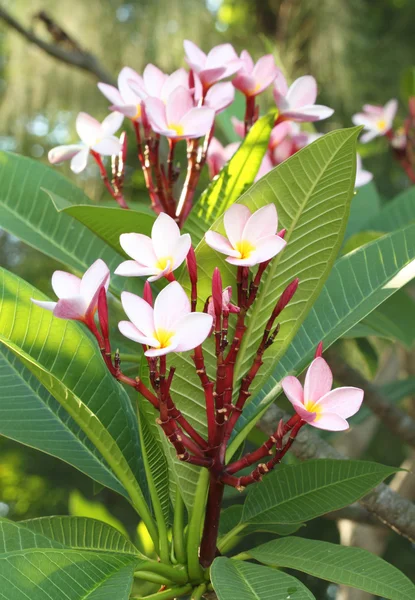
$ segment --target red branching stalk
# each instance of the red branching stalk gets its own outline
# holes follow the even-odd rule
[[[152,209],[158,214],[163,211],[162,205],[157,193],[156,193],[153,180],[151,164],[150,162],[148,152],[145,156],[143,145],[140,126],[140,123],[134,120],[133,124],[136,136],[137,148],[139,161],[143,172],[146,187],[150,197]]]
[[[92,150],[91,149],[91,154],[99,168],[101,177],[104,184],[111,196],[114,198],[121,208],[125,209],[129,208],[123,196],[122,192],[122,188],[115,186],[115,189],[110,183],[107,172],[101,158],[100,154]],[[123,173],[119,180],[123,179]]]

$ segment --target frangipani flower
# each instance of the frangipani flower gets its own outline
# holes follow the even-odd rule
[[[175,71],[170,75],[163,73],[159,68],[152,64],[148,64],[143,71],[143,77],[138,80],[130,79],[129,84],[136,94],[143,100],[149,97],[154,97],[166,102],[169,96],[176,88],[181,87],[189,89],[189,74],[182,68]]]
[[[248,97],[256,96],[266,89],[275,79],[279,71],[275,64],[274,57],[270,54],[262,57],[254,64],[251,56],[247,50],[242,50],[240,57],[243,64],[232,82],[235,87]]]
[[[231,82],[222,82],[214,84],[210,87],[204,97],[203,105],[214,110],[217,115],[228,107],[234,101],[235,93],[235,89]],[[194,90],[195,101],[199,102],[203,95],[202,85],[201,87],[196,84]],[[199,77],[195,74],[195,81],[196,83]]]
[[[147,116],[151,126],[154,131],[169,138],[178,140],[185,138],[198,138],[203,136],[209,131],[213,124],[215,113],[213,109],[206,107],[194,107],[192,96],[189,90],[181,86],[173,91],[168,97],[166,103],[158,98],[153,97],[149,97],[144,101]]]
[[[99,259],[90,266],[81,279],[73,274],[61,271],[55,271],[52,277],[52,287],[55,293],[59,298],[58,302],[42,301],[32,299],[33,303],[41,307],[53,312],[54,316],[63,319],[77,320],[88,323],[93,318],[97,308],[99,292],[103,286],[108,291],[110,276],[110,272],[104,261]]]
[[[214,47],[207,55],[191,41],[185,39],[184,43],[185,57],[186,61],[194,72],[198,75],[205,89],[209,87],[214,83],[237,72],[242,64],[231,44],[227,43]]]
[[[352,120],[355,125],[363,125],[366,131],[360,138],[360,142],[365,143],[370,141],[376,137],[387,134],[392,128],[393,121],[397,112],[398,104],[397,99],[392,99],[383,106],[384,107],[367,104],[363,106],[363,112],[353,115]]]
[[[133,260],[128,260],[120,264],[114,274],[125,276],[147,276],[150,283],[164,276],[167,277],[184,262],[191,245],[191,238],[189,234],[180,235],[180,230],[174,219],[164,213],[160,213],[154,223],[152,229],[151,238],[143,234],[133,233],[120,234],[120,244],[123,249]]]
[[[232,264],[240,266],[253,266],[271,259],[285,247],[286,243],[282,238],[276,235],[278,224],[277,212],[274,204],[269,204],[259,209],[251,215],[250,209],[241,204],[234,204],[224,213],[224,225],[227,238],[213,231],[208,231],[205,235],[205,240],[210,247],[219,252],[227,255],[226,261]]]
[[[128,67],[124,67],[120,72],[118,78],[118,89],[114,86],[103,83],[98,83],[98,87],[103,94],[112,104],[110,109],[118,112],[133,120],[141,121],[141,105],[142,101],[140,97],[133,88],[132,83],[141,86],[143,85],[143,80],[141,76],[132,69]]]
[[[75,173],[80,173],[85,169],[91,150],[101,155],[117,155],[121,150],[121,145],[120,141],[114,134],[120,127],[124,118],[122,114],[118,112],[114,112],[106,117],[102,123],[100,123],[88,114],[82,112],[78,114],[76,121],[76,130],[81,140],[78,144],[58,146],[50,150],[48,155],[49,161],[53,164],[59,163],[66,160],[71,160],[70,168]]]
[[[371,172],[367,171],[363,168],[362,159],[358,153],[356,157],[357,165],[356,172],[355,187],[360,187],[365,185],[370,182],[373,178],[373,174]]]
[[[144,354],[150,357],[161,356],[171,352],[182,352],[193,349],[203,343],[211,331],[213,319],[207,313],[191,312],[190,302],[185,292],[178,282],[171,282],[158,295],[154,304],[154,309],[143,299],[129,292],[122,292],[121,297],[122,305],[130,321],[120,321],[119,330],[125,337],[149,347]]]
[[[281,72],[278,72],[274,85],[273,93],[276,104],[279,110],[279,116],[285,119],[301,122],[307,122],[323,120],[331,116],[334,111],[329,107],[315,104],[317,93],[317,84],[315,78],[311,76],[304,76],[297,79],[293,83],[289,88],[285,78]]]
[[[241,308],[231,303],[232,293],[232,286],[228,286],[222,290],[222,313],[226,315],[230,313],[239,313]],[[207,311],[209,315],[211,315],[213,319],[213,324],[215,321],[215,313],[213,297],[210,297],[209,299]]]
[[[364,394],[363,390],[353,387],[342,387],[331,390],[333,381],[332,373],[327,363],[322,357],[317,357],[311,364],[306,375],[304,389],[298,379],[293,376],[285,377],[282,381],[282,387],[288,399],[301,419],[314,427],[334,431],[348,430],[349,425],[346,419],[357,413],[362,403]]]
[[[240,146],[240,142],[234,142],[225,146],[222,145],[217,138],[213,137],[208,148],[206,161],[209,169],[209,174],[211,178],[215,177],[220,171],[225,164],[229,161]]]

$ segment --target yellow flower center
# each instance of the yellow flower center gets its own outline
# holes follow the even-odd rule
[[[255,85],[253,89],[252,87],[249,91],[249,95],[253,95],[261,88],[261,84],[259,83]]]
[[[178,137],[179,137],[183,136],[184,130],[183,126],[179,124],[169,124],[168,127],[176,132]]]
[[[157,263],[156,264],[156,268],[160,269],[160,271],[162,271],[167,267],[169,262],[169,269],[168,273],[170,273],[172,269],[173,261],[172,257],[168,256],[158,259]]]
[[[379,119],[377,122],[377,127],[381,130],[386,129],[387,127],[387,123],[385,119]]]
[[[159,343],[159,348],[166,348],[170,345],[172,337],[174,336],[174,332],[171,332],[164,329],[159,329],[154,332],[154,336],[157,340]]]
[[[240,259],[245,259],[249,258],[251,254],[255,249],[255,248],[249,241],[245,240],[240,240],[242,241],[237,242],[235,246],[235,248],[240,254]]]
[[[142,112],[141,104],[138,104],[136,105],[137,111],[134,117],[133,116],[133,120],[139,120],[141,118]]]
[[[322,406],[318,404],[315,402],[309,400],[304,402],[304,406],[307,411],[316,414],[315,419],[316,422],[321,416],[322,410]]]

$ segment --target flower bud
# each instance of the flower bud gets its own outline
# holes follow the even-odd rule
[[[195,252],[192,246],[190,246],[189,252],[188,252],[186,260],[189,277],[192,285],[195,285],[197,282],[197,261],[196,259]]]
[[[222,280],[220,272],[218,268],[216,267],[213,274],[212,279],[212,297],[214,313],[216,318],[220,318],[222,311]]]
[[[153,305],[153,299],[151,285],[147,280],[144,285],[143,298],[152,308]]]
[[[101,331],[104,339],[109,339],[109,327],[108,308],[106,290],[104,286],[99,290],[98,301],[98,315]]]
[[[323,343],[324,342],[320,341],[317,346],[315,353],[315,358],[318,358],[322,356],[323,348]]]
[[[299,283],[299,279],[295,278],[286,288],[281,295],[279,300],[274,310],[274,319],[278,316],[291,300],[295,293],[298,287]]]

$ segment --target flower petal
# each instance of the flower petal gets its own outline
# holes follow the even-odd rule
[[[288,121],[283,121],[277,125],[272,129],[269,142],[269,148],[273,148],[281,143],[291,132],[291,123]]]
[[[312,105],[315,103],[317,96],[317,84],[315,78],[308,75],[296,79],[290,87],[286,95],[286,99],[291,108],[299,108],[308,105]]]
[[[194,106],[192,97],[189,89],[181,86],[173,90],[167,99],[166,108],[166,117],[168,126],[177,125],[181,122],[181,120]]]
[[[160,213],[152,226],[151,238],[155,255],[159,259],[170,257],[172,256],[175,248],[180,237],[180,230],[175,220],[165,213]]]
[[[235,257],[240,256],[240,253],[233,248],[229,242],[227,238],[217,233],[212,231],[208,231],[205,235],[205,240],[208,245],[215,250],[228,256]]]
[[[391,129],[393,121],[395,117],[398,107],[398,102],[396,99],[392,99],[386,103],[384,107],[384,118],[388,125],[387,129]]]
[[[204,69],[199,72],[200,79],[204,86],[209,86],[215,83],[226,76],[226,71],[225,67],[215,67],[217,68]]]
[[[304,388],[304,399],[305,403],[311,402],[315,402],[330,391],[333,383],[333,379],[331,371],[328,364],[321,356],[312,361],[307,371]]]
[[[83,142],[89,146],[93,144],[99,137],[101,132],[101,125],[96,119],[84,112],[80,112],[76,119],[76,130],[80,138]]]
[[[287,242],[277,235],[273,235],[268,237],[260,239],[256,242],[256,246],[250,257],[249,256],[250,260],[255,261],[251,264],[258,264],[269,260],[275,256],[285,248]]]
[[[191,67],[198,73],[205,66],[206,60],[206,54],[195,44],[189,40],[184,40],[183,44],[186,56],[186,60]]]
[[[292,376],[287,376],[282,380],[281,384],[284,392],[289,401],[294,405],[299,404],[303,405],[304,395],[303,388],[300,381],[296,377]]]
[[[206,69],[209,69],[218,67],[227,66],[227,63],[235,61],[239,61],[238,68],[243,64],[238,57],[234,48],[230,43],[224,43],[226,44],[221,44],[212,48],[208,54],[206,60]]]
[[[171,266],[172,270],[174,270],[182,264],[186,258],[191,246],[191,238],[190,234],[183,234],[179,239],[176,244],[173,251],[172,256],[174,260],[173,264]]]
[[[107,137],[101,140],[92,146],[93,150],[101,155],[107,156],[118,155],[121,151],[121,144],[118,138],[111,136],[112,137]],[[112,113],[115,114],[120,114],[118,113]]]
[[[151,267],[145,267],[139,264],[133,260],[128,260],[123,262],[118,266],[114,272],[114,274],[121,276],[128,276],[126,277],[135,276],[147,276],[156,274],[156,269]]]
[[[182,287],[177,281],[173,281],[166,286],[158,295],[154,304],[154,320],[155,330],[161,329],[169,332],[176,333],[177,323],[186,315],[190,313],[190,302],[187,295]]]
[[[274,82],[273,91],[274,98],[278,107],[280,101],[286,97],[288,90],[288,85],[286,80],[282,72],[278,70],[276,78]]]
[[[71,159],[82,150],[85,148],[83,144],[74,144],[72,145],[62,145],[51,149],[48,154],[48,159],[51,164],[56,164]]]
[[[152,97],[147,97],[144,103],[146,114],[151,126],[154,131],[160,133],[168,129],[168,126],[166,118],[166,109],[164,103],[160,99]]]
[[[104,96],[113,104],[124,104],[124,101],[118,89],[114,86],[100,82],[97,84],[99,89]]]
[[[166,81],[168,76],[159,69],[159,68],[152,64],[148,64],[144,69],[143,74],[144,88],[148,95],[156,98],[160,98],[163,85]]]
[[[231,82],[225,82],[221,83],[218,83],[209,88],[205,98],[205,105],[210,108],[214,109],[217,114],[222,111],[230,105],[234,100],[235,95],[235,91],[233,86]]]
[[[143,334],[146,338],[150,338],[154,340],[154,333],[155,329],[154,322],[154,313],[153,309],[145,300],[138,296],[129,292],[121,292],[121,300],[124,311],[130,320],[135,326],[141,334]],[[157,344],[156,339],[153,344]]]
[[[114,111],[107,116],[102,122],[101,127],[101,131],[104,136],[113,136],[116,132],[121,126],[124,119],[124,115],[118,112]]]
[[[379,135],[379,132],[377,130],[373,129],[364,133],[360,136],[359,141],[362,143],[366,143],[373,140],[375,138]]]
[[[126,233],[120,235],[120,244],[125,253],[139,263],[140,265],[154,269],[157,261],[157,258],[153,248],[153,242],[148,236],[136,233]]]
[[[149,338],[144,335],[136,328],[134,324],[129,321],[122,321],[118,323],[119,331],[126,337],[131,340],[138,343],[149,345],[157,344],[157,340],[153,338]]]
[[[137,104],[139,100],[138,96],[132,88],[132,83],[142,88],[144,84],[142,78],[136,71],[129,67],[124,67],[120,72],[118,78],[118,87],[123,100],[125,104]]]
[[[234,248],[242,239],[244,229],[252,214],[248,207],[242,204],[235,203],[224,213],[224,224],[226,235]]]
[[[192,138],[201,137],[208,133],[212,126],[214,121],[215,113],[213,109],[206,107],[194,107],[185,114],[179,124],[184,128],[183,137],[188,138]]]
[[[78,174],[86,168],[89,156],[90,151],[88,147],[84,147],[77,153],[73,157],[70,164],[70,168],[74,173]]]
[[[31,301],[36,305],[42,308],[50,311],[53,312],[57,304],[56,302],[46,301],[42,301],[31,298]]]
[[[257,61],[253,70],[253,74],[258,84],[262,84],[260,88],[261,91],[270,85],[274,80],[277,76],[278,72],[278,68],[276,67],[274,58],[272,54],[267,55],[263,56]],[[259,93],[259,90],[256,92]]]
[[[345,419],[350,417],[357,413],[360,408],[363,401],[364,394],[363,390],[355,387],[340,387],[330,391],[323,396],[316,402],[316,406],[322,407],[322,413],[333,413],[338,415]]]
[[[213,322],[212,316],[208,314],[197,312],[190,313],[184,317],[177,323],[176,334],[177,343],[176,352],[181,352],[193,349],[203,343],[210,333]]]
[[[281,109],[281,113],[284,117],[300,122],[310,122],[322,120],[330,117],[334,112],[334,110],[328,107],[321,105],[309,105],[298,108]]]
[[[168,346],[161,348],[150,349],[145,352],[145,356],[152,357],[162,356],[172,352],[176,351],[176,344],[173,338],[172,338]]]
[[[254,63],[252,58],[250,54],[247,50],[243,49],[240,55],[240,59],[242,60],[242,67],[241,71],[245,70],[248,74],[252,72],[254,68]]]
[[[175,71],[165,80],[160,93],[160,97],[165,103],[174,90],[179,87],[189,88],[189,75],[184,68],[180,68]]]
[[[106,290],[108,290],[110,278],[110,272],[108,267],[104,261],[100,259],[98,259],[90,266],[83,276],[80,285],[80,293],[85,300],[87,305],[96,302],[99,291],[104,286]]]
[[[88,306],[87,305],[84,298],[80,296],[76,296],[78,297],[60,299],[57,303],[55,307],[53,312],[54,316],[62,319],[77,320],[83,320],[86,314]]]
[[[268,237],[276,234],[278,225],[278,217],[275,205],[271,203],[259,209],[252,214],[246,223],[242,233],[242,239],[246,240],[252,243],[252,245],[256,246],[256,242],[262,238]]]
[[[330,431],[342,431],[348,429],[349,425],[347,421],[340,416],[336,414],[330,413],[326,413],[318,416],[313,420],[308,422],[310,425],[319,429],[322,429]]]
[[[58,298],[70,298],[76,296],[81,295],[81,279],[78,277],[70,273],[62,271],[55,271],[52,276],[51,284],[53,289],[55,293]]]

